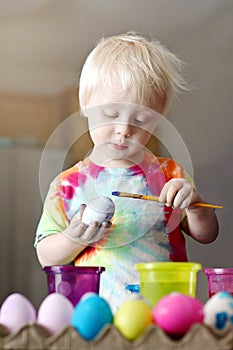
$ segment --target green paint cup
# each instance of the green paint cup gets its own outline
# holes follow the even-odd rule
[[[173,292],[177,292],[196,297],[196,290],[197,272],[202,269],[202,265],[198,263],[188,262],[153,262],[151,263],[139,263],[134,266],[139,271],[140,279],[140,292],[142,296],[148,300],[151,304],[153,306],[164,296]]]

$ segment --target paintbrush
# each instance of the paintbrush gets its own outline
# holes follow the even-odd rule
[[[124,192],[117,191],[113,191],[112,194],[112,195],[120,197],[126,197],[130,198],[146,200],[153,201],[159,201],[159,197],[157,196],[153,196],[137,194]],[[220,209],[224,207],[219,205],[214,205],[206,203],[193,203],[190,205],[198,207],[205,207],[207,208]]]

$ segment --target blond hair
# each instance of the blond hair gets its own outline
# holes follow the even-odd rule
[[[168,110],[172,101],[179,91],[186,89],[186,84],[181,74],[182,61],[159,42],[155,40],[149,40],[133,32],[128,33],[101,39],[85,61],[80,77],[79,86],[79,101],[81,110],[84,110],[93,93],[103,84],[111,90],[113,87],[113,78],[117,76],[121,83],[121,91],[129,91],[137,103],[156,103],[156,100],[159,96],[165,100],[165,110]]]

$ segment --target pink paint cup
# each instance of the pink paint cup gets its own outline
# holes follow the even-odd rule
[[[207,277],[208,281],[208,287],[209,297],[210,297],[218,292],[223,291],[229,292],[233,297],[233,268],[204,268],[203,270]]]

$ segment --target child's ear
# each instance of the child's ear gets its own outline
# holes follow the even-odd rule
[[[167,110],[167,95],[163,97],[159,97],[158,102],[158,107],[157,111],[162,115],[166,114]]]

